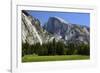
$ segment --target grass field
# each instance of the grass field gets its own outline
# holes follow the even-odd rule
[[[75,55],[68,55],[54,56],[37,56],[31,55],[27,55],[23,57],[22,58],[22,62],[34,62],[47,61],[57,61],[70,60],[83,60],[90,59],[90,57],[89,56]]]

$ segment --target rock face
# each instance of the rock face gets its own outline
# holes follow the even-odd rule
[[[36,30],[35,25],[38,26],[40,26],[37,24],[39,24],[38,20],[32,18],[26,11],[22,11],[22,42],[24,43],[28,42],[26,43],[33,44],[39,42],[42,44],[42,41],[40,35],[38,33],[37,28]],[[34,23],[33,24],[33,22],[34,22]]]
[[[28,11],[22,10],[22,15],[21,13],[22,17],[22,24],[21,22],[22,26],[22,42],[25,43],[27,42],[28,43],[31,45],[31,44],[40,43],[40,44],[50,42],[54,39],[57,41],[63,41],[64,43],[71,42],[83,43],[88,44],[89,42],[90,34],[89,27],[79,25],[73,24],[70,23],[66,21],[61,18],[54,16],[56,17],[50,17],[43,27],[42,27],[40,22],[39,20],[35,18],[28,14],[30,13],[26,12]]]
[[[90,36],[89,29],[90,31],[89,27],[84,26],[75,24],[70,24],[72,23],[67,22],[64,20],[58,17],[50,17],[48,21],[44,26],[44,30],[45,29],[49,32],[53,34],[55,37],[55,34],[58,38],[59,37],[65,41],[63,42],[75,42],[76,44],[76,42],[80,43],[81,42],[87,44],[89,43],[89,38]]]
[[[22,26],[22,42],[25,43],[27,42],[28,43],[31,45],[32,44],[38,43],[42,44],[43,42],[47,42],[51,36],[51,35],[44,30],[40,25],[40,24],[39,20],[29,15],[28,12],[23,10],[22,13],[22,24],[21,22]]]

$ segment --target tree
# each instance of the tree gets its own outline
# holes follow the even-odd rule
[[[75,44],[73,43],[68,43],[67,48],[68,46],[67,55],[73,55],[75,48]]]
[[[88,44],[82,44],[80,46],[79,45],[78,54],[85,55],[90,55],[90,48]]]
[[[29,44],[27,43],[22,43],[22,56],[27,55],[29,52]]]
[[[65,55],[65,47],[64,43],[60,42],[59,41],[56,45],[56,51],[58,55]]]

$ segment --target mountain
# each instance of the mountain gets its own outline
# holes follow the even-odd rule
[[[52,36],[60,37],[60,39],[63,39],[65,43],[67,42],[82,43],[88,44],[89,42],[90,37],[90,33],[89,29],[90,31],[89,27],[76,24],[72,24],[68,22],[63,19],[56,16],[54,17],[50,17],[47,22],[44,26],[43,28],[47,30],[46,31],[52,34],[54,35]]]
[[[42,28],[41,25],[40,21],[34,17],[33,17],[30,15],[29,14],[27,11],[23,10],[22,11],[22,15],[21,13],[22,17],[22,24],[21,22],[22,26],[22,42],[25,43],[29,43],[31,45],[36,43],[40,43],[40,44],[48,42],[48,40],[50,40],[52,35]]]
[[[22,43],[29,43],[31,45],[37,43],[41,43],[39,44],[50,42],[54,41],[53,40],[54,38],[56,42],[61,41],[65,43],[65,44],[68,43],[72,42],[73,43],[79,43],[77,44],[82,43],[89,44],[90,34],[90,29],[89,27],[75,24],[72,24],[59,17],[55,16],[54,17],[50,17],[46,23],[45,22],[44,26],[41,26],[41,24],[39,20],[39,19],[36,18],[30,15],[26,10],[22,10],[22,15],[21,13],[22,18],[21,21],[22,19],[21,25],[22,23]]]

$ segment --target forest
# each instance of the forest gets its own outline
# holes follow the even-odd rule
[[[90,48],[89,44],[82,44],[84,43],[80,44],[71,43],[63,44],[65,43],[58,41],[60,42],[56,42],[55,39],[51,42],[45,43],[44,42],[41,46],[40,43],[37,43],[33,45],[29,45],[28,43],[22,43],[22,56],[29,55],[45,56],[49,56],[60,55],[85,55],[89,56],[90,54]]]

